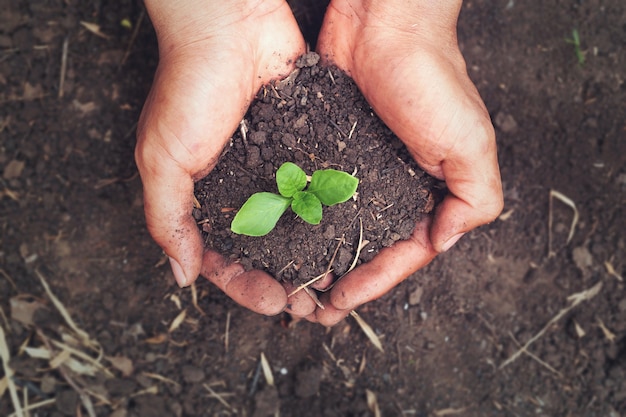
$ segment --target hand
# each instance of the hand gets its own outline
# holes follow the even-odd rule
[[[220,254],[204,250],[200,234],[191,215],[194,181],[208,174],[215,165],[222,150],[259,88],[272,79],[286,76],[291,72],[295,59],[305,51],[305,44],[289,6],[282,0],[243,0],[223,2],[147,0],[146,4],[158,36],[160,59],[153,85],[145,104],[138,126],[136,160],[143,183],[146,219],[149,231],[168,256],[176,279],[180,286],[190,285],[201,273],[237,302],[259,313],[275,314],[283,310],[288,302],[286,292],[280,284],[268,275],[259,271],[245,272],[240,264],[229,264]],[[304,312],[314,311],[310,301]]]
[[[447,250],[465,233],[494,219],[502,210],[503,198],[496,152],[495,135],[488,113],[475,87],[467,75],[465,63],[457,45],[456,27],[461,1],[393,0],[386,1],[360,0],[333,0],[327,11],[318,44],[318,51],[325,61],[336,65],[352,77],[378,115],[405,144],[413,157],[424,170],[437,178],[445,180],[450,193],[437,208],[434,218],[417,225],[410,239],[383,250],[370,262],[359,267],[336,283],[330,292],[321,297],[326,309],[319,309],[307,319],[327,325],[335,324],[360,304],[378,298],[431,260],[439,253]]]

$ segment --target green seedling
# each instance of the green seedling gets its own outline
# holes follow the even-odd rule
[[[252,236],[264,236],[272,230],[282,215],[289,207],[300,217],[305,221],[314,225],[319,224],[322,218],[322,205],[330,206],[344,202],[353,196],[357,188],[359,180],[347,173],[333,169],[319,170],[314,172],[311,177],[310,183],[307,188],[307,177],[304,171],[294,163],[286,162],[276,171],[276,180],[279,193],[261,192],[253,194],[243,205],[236,215],[231,224],[231,229],[234,233]]]
[[[578,64],[582,66],[585,62],[585,55],[581,48],[580,39],[579,34],[577,29],[572,30],[572,38],[570,38],[566,39],[566,42],[571,44],[574,45],[575,51],[576,56],[578,61]]]

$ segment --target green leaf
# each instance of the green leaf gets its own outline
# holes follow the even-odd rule
[[[357,188],[359,180],[356,178],[344,172],[332,169],[320,170],[313,173],[311,181],[307,191],[312,193],[325,205],[330,206],[347,201],[355,192]]]
[[[303,190],[306,186],[307,180],[305,172],[295,164],[290,162],[286,162],[276,171],[276,180],[279,192],[285,197],[291,197],[296,193]]]
[[[305,221],[315,225],[319,224],[322,218],[322,205],[319,199],[314,194],[304,191],[305,192],[300,191],[295,194],[291,206],[293,211]]]
[[[275,226],[281,216],[290,205],[291,199],[273,193],[265,192],[260,192],[252,195],[243,205],[236,215],[231,224],[231,229],[234,233],[252,236],[263,236],[270,232]]]

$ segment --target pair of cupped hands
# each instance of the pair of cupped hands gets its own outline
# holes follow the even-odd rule
[[[288,4],[283,0],[180,1],[145,0],[157,34],[160,58],[154,81],[139,122],[136,159],[143,184],[146,219],[149,232],[167,254],[178,285],[188,286],[201,274],[238,303],[260,314],[273,315],[283,311],[329,326],[343,319],[353,308],[381,296],[455,243],[463,234],[497,217],[503,205],[494,131],[487,111],[468,73],[456,40],[456,24],[462,1],[398,0],[332,0],[327,10],[316,48],[325,64],[334,64],[352,77],[376,113],[404,143],[422,169],[446,182],[449,192],[430,219],[418,223],[411,237],[381,251],[373,260],[356,268],[321,295],[322,310],[303,290],[288,298],[293,288],[279,283],[263,271],[245,271],[242,266],[205,247],[192,215],[194,182],[209,173],[261,85],[289,75],[296,59],[306,51],[306,45]],[[318,284],[318,289],[330,284],[327,278]]]

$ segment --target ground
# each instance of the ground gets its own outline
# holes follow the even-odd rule
[[[14,405],[47,401],[30,415],[46,416],[83,415],[114,416],[269,416],[365,416],[370,415],[397,416],[625,416],[626,408],[626,295],[624,291],[626,204],[626,54],[626,6],[621,0],[540,2],[466,1],[459,20],[459,39],[471,78],[475,81],[496,126],[506,206],[500,219],[465,236],[455,247],[380,299],[356,310],[381,339],[384,352],[378,351],[352,317],[330,329],[302,322],[288,326],[284,317],[262,317],[240,308],[203,279],[194,289],[178,289],[159,248],[151,241],[144,224],[140,181],[133,160],[134,128],[157,62],[155,37],[147,17],[135,2],[3,1],[0,7],[0,237],[0,355],[12,358],[0,368],[0,415],[12,414]],[[60,341],[94,357],[104,367],[88,377],[88,360],[61,347]],[[263,372],[262,356],[273,376],[273,386]],[[53,361],[32,357],[53,350]],[[578,33],[580,60],[571,41]],[[5,391],[8,369],[16,372]]]

